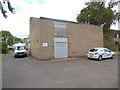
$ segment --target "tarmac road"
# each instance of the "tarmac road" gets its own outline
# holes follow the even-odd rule
[[[27,64],[29,63],[25,60],[28,59],[32,59],[30,60],[34,59],[30,57],[24,58],[19,58],[15,59],[12,54],[10,54],[2,58],[2,87],[5,88],[118,88],[118,57],[117,57],[114,59],[108,59],[101,61],[94,60],[90,60],[86,58],[82,58],[77,60],[61,61],[46,61],[42,62],[42,61],[37,64]]]

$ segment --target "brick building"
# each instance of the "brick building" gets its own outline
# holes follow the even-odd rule
[[[81,24],[76,22],[62,20],[47,18],[43,17],[37,18],[31,17],[30,20],[30,44],[31,55],[36,58],[45,60],[43,59],[59,58],[76,57],[82,56],[86,56],[87,51],[91,48],[96,47],[103,47],[103,30],[102,28],[98,26],[85,24]]]

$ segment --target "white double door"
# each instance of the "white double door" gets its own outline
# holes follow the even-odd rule
[[[55,58],[67,58],[68,56],[68,45],[67,38],[54,38],[54,54]]]

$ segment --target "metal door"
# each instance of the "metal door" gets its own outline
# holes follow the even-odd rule
[[[55,58],[64,58],[68,57],[68,50],[67,39],[66,38],[64,39],[65,38],[59,39],[57,38],[54,44],[54,52]]]

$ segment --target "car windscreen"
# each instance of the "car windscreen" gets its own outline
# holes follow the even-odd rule
[[[90,49],[90,52],[95,52],[99,49]]]
[[[25,50],[27,48],[24,46],[18,46],[14,49],[19,50]]]

